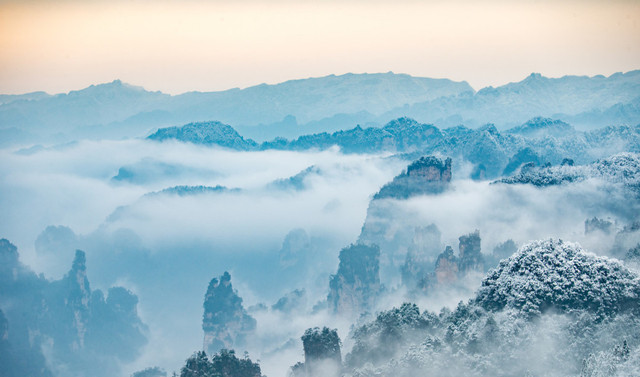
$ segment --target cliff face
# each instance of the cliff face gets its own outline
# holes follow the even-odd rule
[[[374,196],[374,199],[392,198],[397,199],[406,199],[413,196],[427,194],[439,193],[445,190],[448,186],[452,178],[451,169],[452,160],[448,158],[443,161],[436,157],[429,156],[422,157],[408,166],[406,171],[397,176],[389,183],[382,187],[378,193]]]
[[[435,267],[435,281],[439,284],[450,284],[456,282],[458,278],[459,268],[458,266],[459,262],[458,258],[454,255],[453,250],[450,246],[447,246],[444,252],[438,256]]]
[[[256,321],[247,313],[242,304],[242,300],[232,286],[230,273],[226,272],[218,278],[213,278],[209,284],[205,297],[204,304],[203,326],[204,334],[204,349],[211,354],[217,352],[221,349],[231,349],[243,346],[247,336],[251,334],[256,328]]]
[[[478,273],[483,273],[485,269],[485,259],[481,251],[481,240],[478,229],[475,232],[459,237],[459,251],[458,256],[454,255],[453,247],[447,245],[445,249],[437,258],[433,269],[425,272],[418,280],[416,285],[408,285],[409,290],[417,289],[426,292],[443,286],[454,285],[471,274]]]
[[[381,250],[381,273],[384,280],[394,280],[400,277],[405,281],[411,281],[418,280],[423,270],[432,268],[435,258],[442,249],[439,239],[439,230],[409,222],[404,219],[397,218],[397,214],[402,204],[397,202],[417,196],[426,195],[435,195],[448,189],[452,178],[452,160],[448,158],[444,160],[432,156],[420,158],[408,166],[406,170],[382,187],[379,192],[375,194],[369,205],[365,221],[358,239],[358,243],[365,244],[377,244]]]
[[[444,161],[432,156],[426,156],[428,157],[423,157],[408,166],[407,171],[407,175],[410,177],[415,177],[427,182],[432,182],[449,183],[451,180],[451,165],[452,161],[449,157]]]
[[[380,250],[377,245],[369,246],[360,244],[352,245],[341,250],[339,257],[340,261],[337,273],[331,277],[328,299],[329,306],[334,312],[344,314],[357,314],[375,307],[376,298],[381,288],[380,284],[379,267]]]

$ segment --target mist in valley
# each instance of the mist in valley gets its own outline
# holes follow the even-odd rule
[[[482,2],[288,2],[69,2],[57,3],[0,1],[0,367],[0,377],[350,377],[459,376],[595,377],[640,375],[640,93],[638,4],[630,2]]]
[[[428,312],[451,311],[474,296],[486,272],[521,246],[537,239],[560,239],[579,242],[592,253],[622,258],[615,250],[616,234],[635,221],[639,203],[625,186],[594,177],[576,183],[543,187],[469,179],[467,161],[456,160],[453,178],[442,192],[411,195],[407,198],[379,198],[373,195],[405,169],[409,161],[390,154],[345,154],[337,148],[301,152],[279,151],[242,152],[175,142],[160,143],[137,139],[118,141],[81,141],[25,154],[21,149],[3,149],[2,166],[3,236],[17,246],[22,263],[48,279],[64,279],[77,248],[86,252],[86,274],[93,289],[107,290],[113,286],[122,286],[137,296],[137,313],[145,327],[146,341],[135,360],[119,360],[124,375],[155,365],[167,371],[179,371],[186,357],[203,345],[203,302],[209,281],[229,272],[233,294],[242,299],[238,308],[255,322],[242,337],[223,344],[249,353],[267,376],[287,375],[293,365],[304,360],[302,335],[308,328],[329,326],[338,330],[344,355],[354,346],[354,330],[376,317],[376,313],[413,301]],[[360,287],[368,292],[367,306],[361,308],[332,303],[331,295],[349,295],[350,289],[337,290],[328,283],[342,268],[342,252],[351,244],[379,245],[376,270],[377,288]],[[456,256],[462,253],[462,236],[477,235],[482,263],[463,273],[456,268],[451,281],[424,283],[447,245]],[[606,228],[585,232],[585,219],[600,218]],[[414,275],[421,283],[406,277],[410,262],[415,262]],[[44,353],[48,365],[59,371],[55,357]]]

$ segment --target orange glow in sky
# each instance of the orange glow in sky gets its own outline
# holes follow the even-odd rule
[[[611,74],[640,68],[640,2],[636,1],[438,1],[301,1],[186,1],[39,1],[17,2],[0,0],[0,93],[20,93],[44,89],[51,93],[64,92],[115,79],[170,93],[179,93],[192,90],[208,91],[331,74],[391,71],[419,76],[448,78],[467,81],[476,88],[521,80],[531,72],[539,72],[546,76]]]

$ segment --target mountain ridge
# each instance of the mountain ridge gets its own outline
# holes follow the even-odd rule
[[[336,75],[290,80],[276,84],[266,84],[209,92],[196,91],[173,95],[151,91],[118,80],[56,95],[38,94],[11,96],[0,96],[0,128],[16,128],[50,135],[62,133],[72,137],[130,137],[148,133],[152,129],[205,120],[216,120],[242,128],[250,138],[267,140],[276,136],[293,137],[307,133],[345,129],[355,124],[380,125],[391,119],[407,116],[423,123],[432,123],[444,128],[461,124],[474,128],[493,120],[499,129],[510,128],[536,116],[550,117],[574,124],[578,128],[590,128],[622,123],[631,124],[640,122],[640,69],[606,76],[565,76],[558,78],[548,78],[539,74],[532,74],[522,80],[495,87],[486,87],[477,91],[465,81],[417,77],[406,74],[385,73]]]

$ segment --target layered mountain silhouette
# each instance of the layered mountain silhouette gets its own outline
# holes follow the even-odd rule
[[[483,88],[477,92],[465,82],[417,77],[393,73],[332,75],[323,77],[288,81],[273,85],[263,84],[247,88],[213,92],[192,92],[176,95],[153,92],[117,80],[64,94],[50,95],[40,92],[18,95],[0,95],[0,130],[12,130],[12,135],[19,131],[32,133],[36,136],[64,133],[68,138],[141,136],[156,128],[199,121],[217,120],[237,127],[248,137],[264,140],[279,136],[290,137],[319,132],[331,132],[352,127],[356,124],[383,124],[394,118],[408,116],[420,122],[446,127],[462,124],[475,128],[492,121],[500,129],[516,126],[535,116],[553,117],[583,128],[601,127],[616,124],[636,124],[640,122],[640,70],[608,76],[567,76],[559,78],[547,78],[539,74],[532,74],[522,81],[501,86]],[[25,138],[15,136],[18,141]]]

